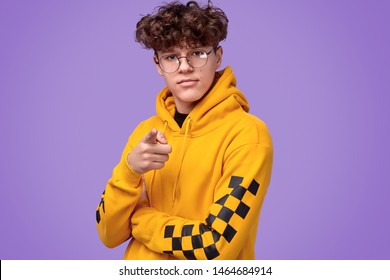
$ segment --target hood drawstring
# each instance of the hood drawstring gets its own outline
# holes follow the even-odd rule
[[[153,204],[152,206],[152,192],[153,188],[152,186],[154,185],[154,181],[156,173],[157,170],[153,170],[152,179],[151,177],[151,182],[150,187],[151,185],[150,191],[150,195],[148,195],[149,203],[149,204],[152,208]],[[163,131],[162,131],[165,136],[165,131],[168,125],[168,121],[166,120],[165,119],[164,124]]]
[[[191,117],[188,117],[188,120],[186,126],[184,139],[182,147],[180,163],[178,171],[178,176],[177,174],[176,180],[173,191],[172,198],[172,207],[174,207],[175,200],[176,196],[176,192],[179,178],[180,176],[182,165],[184,159],[185,149],[186,140],[188,135],[190,123],[192,121]]]
[[[165,131],[167,127],[168,123],[167,119],[166,121],[165,119],[164,124],[163,131],[162,131],[164,134],[165,136]]]

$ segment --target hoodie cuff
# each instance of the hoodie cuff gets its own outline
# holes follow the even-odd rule
[[[126,181],[129,182],[129,185],[134,187],[137,188],[141,185],[140,182],[142,178],[142,174],[140,174],[133,170],[128,164],[126,159],[124,159],[118,166],[118,170],[119,172]]]

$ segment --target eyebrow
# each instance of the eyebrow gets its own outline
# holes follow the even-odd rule
[[[168,55],[178,55],[178,52],[174,50],[167,50],[165,51],[161,51],[161,56]]]
[[[176,55],[180,55],[179,52],[172,48],[164,51],[161,51],[161,54],[164,55],[172,54]],[[188,53],[195,50],[200,50],[205,51],[202,46],[196,46],[198,47],[190,48],[188,49],[187,53]],[[156,52],[155,52],[156,54],[158,53]]]

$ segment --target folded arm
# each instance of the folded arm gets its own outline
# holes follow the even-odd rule
[[[273,152],[271,144],[267,145],[261,144],[247,144],[234,150],[226,159],[222,176],[215,188],[215,200],[209,209],[208,215],[201,221],[190,220],[177,216],[172,216],[150,207],[142,207],[137,209],[132,217],[133,237],[144,244],[151,250],[155,252],[169,254],[180,259],[233,259],[237,257],[250,230],[257,222],[263,201],[270,181]]]

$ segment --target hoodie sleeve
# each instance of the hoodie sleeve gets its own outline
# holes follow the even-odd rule
[[[101,200],[96,211],[96,224],[99,236],[102,241],[106,246],[111,248],[119,245],[131,237],[131,230],[130,217],[139,201],[142,188],[141,189],[142,176],[134,171],[128,166],[126,158],[132,147],[129,141],[124,150],[120,161],[113,171],[112,176],[108,181],[105,190],[102,195]]]
[[[215,188],[215,200],[209,209],[208,215],[201,221],[190,220],[160,212],[150,207],[144,207],[137,209],[132,218],[133,237],[147,246],[150,250],[160,253],[170,254],[179,259],[235,259],[241,250],[251,228],[257,224],[262,204],[270,181],[273,156],[273,151],[270,139],[264,143],[246,144],[236,148],[228,155],[225,161],[222,176]]]

